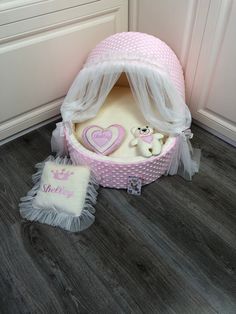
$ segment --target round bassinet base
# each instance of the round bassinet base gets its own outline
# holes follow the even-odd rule
[[[126,189],[128,185],[128,179],[131,175],[142,179],[142,186],[153,182],[166,173],[169,168],[177,143],[178,138],[171,138],[168,144],[160,155],[140,160],[140,158],[136,158],[137,162],[133,157],[132,161],[120,160],[106,156],[102,156],[88,150],[81,145],[73,134],[67,132],[66,138],[67,142],[68,151],[73,164],[78,165],[84,165],[89,166],[99,184],[104,187],[122,189]]]

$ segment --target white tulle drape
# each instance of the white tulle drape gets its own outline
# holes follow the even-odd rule
[[[98,112],[100,108],[103,104],[109,93],[121,74],[117,69],[113,72],[108,71],[107,67],[102,67],[98,69],[87,68],[83,69],[76,78],[71,87],[65,99],[61,108],[62,117],[64,122],[81,122],[89,119],[95,117]]]
[[[178,137],[176,150],[171,162],[169,170],[167,174],[180,174],[186,179],[191,180],[193,174],[198,171],[199,165],[199,153],[193,150],[190,143],[191,132],[186,130],[190,129],[191,121],[191,115],[189,110],[183,99],[171,81],[167,72],[162,66],[158,67],[154,67],[150,65],[124,61],[120,60],[116,62],[103,62],[95,66],[83,68],[77,76],[68,93],[61,108],[62,117],[64,123],[70,122],[74,123],[78,123],[95,117],[113,87],[117,81],[121,73],[125,72],[134,96],[144,117],[152,127],[165,134]],[[63,132],[55,130],[52,140],[54,151],[58,151],[62,152],[64,143],[62,138],[57,136]],[[60,124],[57,129],[61,129],[64,125]]]

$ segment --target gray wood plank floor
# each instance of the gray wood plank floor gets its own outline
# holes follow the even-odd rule
[[[195,135],[193,143],[202,149],[201,171],[190,183],[177,176],[163,178],[143,188],[141,197],[130,196],[124,190],[100,189],[96,211],[96,222],[91,228],[81,233],[69,233],[59,229],[37,223],[28,222],[20,218],[17,206],[20,198],[31,188],[31,176],[34,172],[34,164],[46,158],[50,153],[50,136],[55,124],[51,124],[0,147],[0,313],[14,314],[23,313],[175,313],[185,314],[198,313],[236,313],[236,278],[235,274],[236,260],[236,168],[235,149],[207,132],[195,126],[193,128]]]

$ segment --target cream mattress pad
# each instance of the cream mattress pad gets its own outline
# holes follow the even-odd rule
[[[140,157],[137,159],[146,159],[145,157],[141,157],[137,152],[137,147],[130,147],[130,142],[134,137],[130,130],[134,127],[144,126],[148,125],[148,123],[143,116],[135,100],[129,87],[123,87],[115,86],[112,90],[95,118],[86,121],[75,125],[75,136],[79,142],[83,145],[82,136],[83,129],[88,126],[93,125],[97,125],[103,128],[107,128],[109,126],[113,124],[119,124],[123,126],[126,131],[126,135],[124,140],[120,147],[115,151],[107,157],[112,157],[125,160],[130,161],[134,159],[134,157]],[[173,138],[169,137],[165,141],[162,151],[163,153],[173,142]]]

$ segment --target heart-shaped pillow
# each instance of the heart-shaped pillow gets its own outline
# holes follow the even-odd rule
[[[86,147],[100,154],[107,155],[111,154],[114,151],[120,146],[125,136],[125,130],[121,125],[115,124],[105,128],[103,128],[96,125],[92,125],[87,127],[83,130],[82,137],[84,143]]]

